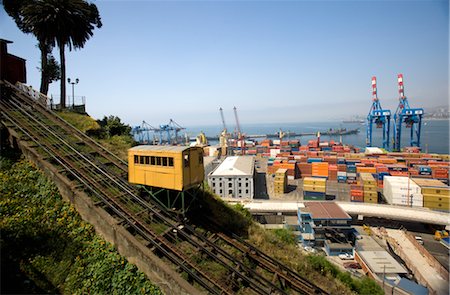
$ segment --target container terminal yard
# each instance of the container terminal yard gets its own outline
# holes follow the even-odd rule
[[[163,288],[166,293],[195,294],[200,291],[215,294],[233,294],[243,289],[253,294],[330,294],[325,289],[236,235],[218,230],[209,236],[182,218],[196,199],[200,199],[206,182],[209,190],[228,203],[241,203],[264,228],[271,229],[289,229],[294,234],[300,251],[306,255],[321,255],[355,277],[369,276],[376,281],[386,294],[448,294],[449,282],[448,258],[450,221],[449,155],[420,152],[420,127],[423,109],[411,109],[403,91],[403,75],[399,75],[399,107],[394,116],[394,145],[390,146],[390,113],[382,109],[376,96],[376,80],[372,79],[373,103],[368,116],[367,146],[363,151],[339,142],[322,140],[320,136],[301,145],[299,140],[284,140],[283,131],[276,140],[247,141],[240,127],[236,107],[234,111],[238,131],[235,136],[228,134],[222,114],[224,128],[217,146],[208,146],[204,134],[198,137],[194,147],[179,145],[176,133],[170,141],[170,131],[179,132],[182,127],[176,125],[164,127],[169,145],[137,146],[128,150],[128,163],[114,155],[94,140],[75,128],[47,106],[45,97],[21,84],[20,72],[8,71],[1,76],[1,125],[7,129],[10,141],[21,149],[25,156],[51,176],[66,199],[74,204],[80,214],[152,279],[165,281]],[[227,273],[228,282],[213,276],[191,255],[201,251],[204,261],[213,261]],[[371,122],[382,129],[386,136],[383,148],[371,147]],[[400,143],[403,124],[412,131],[410,142],[405,146]],[[252,260],[252,268],[242,262],[242,256]],[[181,278],[182,271],[189,279]]]

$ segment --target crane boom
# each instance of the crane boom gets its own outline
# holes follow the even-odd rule
[[[221,119],[222,121],[223,127],[226,133],[227,128],[226,127],[225,119],[224,117],[223,110],[220,106],[219,110],[221,115]]]
[[[241,135],[241,131],[238,117],[237,113],[237,109],[234,105],[234,109],[233,107],[236,122],[236,126],[238,133],[238,137],[242,136]]]
[[[242,134],[240,126],[237,111],[237,109],[234,105],[234,108],[233,108],[236,121],[236,125],[238,133],[238,139],[241,143],[241,154],[244,155],[245,153],[245,140],[243,134]]]

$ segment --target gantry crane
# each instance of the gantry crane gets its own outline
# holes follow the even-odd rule
[[[178,132],[182,130],[185,130],[185,128],[181,126],[177,123],[171,119],[170,119],[169,123],[164,125],[160,125],[160,129],[158,130],[160,134],[160,139],[159,144],[163,144],[163,133],[167,133],[167,143],[170,144],[177,144],[178,142]],[[174,132],[174,135],[172,136],[171,132]]]
[[[158,129],[149,124],[145,121],[144,120],[140,126],[136,126],[132,128],[131,133],[136,141],[143,144],[149,144],[153,142],[154,143],[156,142],[156,138],[154,134],[153,133],[153,138],[150,138],[150,134],[156,130]]]
[[[400,151],[401,147],[401,134],[402,124],[405,123],[405,127],[410,129],[410,137],[409,146],[415,146],[420,147],[421,128],[422,122],[422,117],[424,113],[423,108],[410,108],[408,100],[404,92],[403,74],[398,74],[399,103],[397,107],[396,111],[394,115],[394,122],[393,151]]]
[[[179,131],[186,129],[171,119],[168,124],[160,125],[158,129],[154,127],[144,121],[140,126],[136,126],[132,128],[131,132],[138,142],[148,144],[152,142],[150,139],[150,134],[151,132],[155,133],[159,133],[159,144],[163,144],[164,132],[166,135],[166,144],[179,144],[179,137],[178,135]],[[156,137],[153,133],[153,144],[157,143],[156,142]]]
[[[366,146],[372,146],[373,123],[375,122],[376,128],[382,128],[383,136],[383,140],[382,144],[384,149],[389,149],[390,122],[391,114],[391,110],[382,109],[381,104],[378,98],[377,93],[377,81],[375,75],[372,79],[372,105],[369,112],[367,117],[366,136]]]
[[[245,139],[240,127],[237,111],[237,109],[234,105],[234,108],[233,108],[236,121],[237,135],[238,142],[241,142],[241,155],[244,155],[245,153]]]

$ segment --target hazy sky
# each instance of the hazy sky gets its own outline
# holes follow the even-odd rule
[[[252,123],[293,122],[338,120],[368,113],[371,102],[371,78],[374,74],[378,80],[378,93],[383,107],[394,111],[398,103],[397,74],[404,73],[405,92],[412,107],[449,106],[449,1],[423,1],[94,1],[99,10],[103,25],[86,44],[84,49],[66,53],[67,77],[81,79],[75,87],[75,95],[87,96],[87,112],[96,119],[106,115],[117,115],[128,124],[137,125],[144,120],[155,126],[167,122],[171,118],[184,126],[220,124],[219,106],[224,109],[227,122],[234,123],[232,108],[237,106],[241,124]],[[28,83],[39,90],[40,76],[38,69],[40,56],[35,37],[19,31],[10,17],[0,9],[0,37],[15,42],[9,46],[9,52],[27,60]],[[51,84],[49,94],[59,95],[59,82]],[[53,54],[59,59],[59,50],[55,48]],[[68,84],[67,91],[71,96],[71,88]]]

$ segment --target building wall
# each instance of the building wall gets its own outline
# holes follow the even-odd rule
[[[223,198],[249,199],[253,199],[254,193],[254,181],[253,176],[214,176],[210,175],[208,178],[208,183],[213,192]]]

